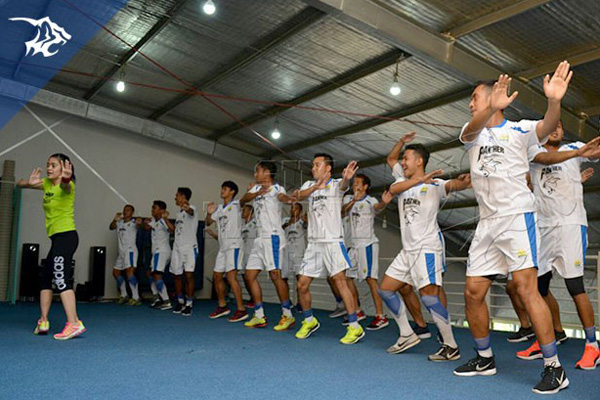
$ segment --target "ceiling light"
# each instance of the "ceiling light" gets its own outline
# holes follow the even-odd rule
[[[276,140],[280,138],[281,137],[281,133],[278,128],[279,125],[278,118],[276,118],[274,128],[271,134],[272,139]]]
[[[398,81],[398,71],[399,63],[402,58],[401,56],[397,61],[395,67],[394,75],[393,76],[393,82],[389,90],[390,92],[393,96],[397,96],[401,93],[401,89],[400,85]]]
[[[124,73],[123,67],[121,67],[120,76],[119,75],[119,80],[116,85],[116,90],[121,93],[125,91],[125,84],[124,80],[125,76],[125,71]]]
[[[205,14],[210,15],[214,14],[216,10],[216,7],[212,0],[208,0],[204,3],[203,8],[203,10]]]

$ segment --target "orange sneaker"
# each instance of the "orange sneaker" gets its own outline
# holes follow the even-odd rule
[[[37,325],[34,331],[35,336],[36,335],[45,335],[49,332],[50,326],[49,321],[46,321],[38,320]]]
[[[586,370],[594,370],[598,364],[600,366],[600,350],[596,347],[586,344],[583,356],[576,364],[576,368]]]
[[[524,360],[531,360],[543,358],[542,352],[538,342],[537,339],[529,348],[523,351],[517,352],[517,357]]]
[[[76,323],[71,323],[67,322],[62,332],[55,334],[54,337],[57,340],[66,340],[71,339],[80,335],[84,333],[86,329],[81,320]]]

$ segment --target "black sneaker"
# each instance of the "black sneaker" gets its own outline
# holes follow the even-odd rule
[[[185,304],[178,302],[177,301],[174,307],[172,312],[176,314],[181,314]]]
[[[541,381],[532,389],[534,393],[543,394],[554,394],[567,387],[570,383],[566,375],[562,366],[556,367],[553,365],[547,365],[544,369]]]
[[[566,334],[563,329],[561,332],[555,331],[555,340],[557,345],[559,345],[567,341],[568,339],[567,335]]]
[[[153,309],[157,309],[161,307],[163,303],[162,299],[158,298],[154,300],[149,307]]]
[[[189,306],[185,306],[181,312],[181,315],[188,317],[192,315],[192,307]]]
[[[526,328],[521,327],[518,331],[511,334],[507,339],[508,342],[514,343],[527,341],[535,337],[535,333],[532,327]]]
[[[469,377],[478,375],[487,376],[495,375],[497,371],[495,365],[495,359],[493,356],[489,358],[481,357],[478,353],[477,356],[469,361],[465,364],[455,369],[453,373],[458,376],[465,376]]]
[[[460,359],[460,352],[458,348],[453,348],[448,345],[443,344],[441,348],[434,354],[428,356],[428,360],[436,362],[453,361]]]
[[[421,339],[428,339],[432,337],[432,335],[427,325],[424,327],[422,327],[414,323],[413,330],[417,336]]]

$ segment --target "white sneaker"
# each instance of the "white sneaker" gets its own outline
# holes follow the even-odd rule
[[[329,314],[329,318],[337,318],[346,315],[347,313],[345,306],[342,304],[341,306],[337,306],[335,310],[331,313]]]
[[[400,336],[395,344],[389,347],[386,351],[390,354],[396,354],[404,352],[410,348],[415,346],[420,343],[421,339],[414,333],[410,334],[412,335],[406,336]]]

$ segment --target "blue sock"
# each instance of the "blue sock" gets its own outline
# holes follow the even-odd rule
[[[129,283],[132,285],[137,285],[138,283],[138,281],[135,275],[132,275],[132,276],[128,278]]]
[[[185,303],[184,298],[184,296],[182,295],[178,295],[177,297],[178,303],[183,304]]]
[[[350,323],[357,322],[357,312],[355,312],[353,313],[348,315],[348,322]]]
[[[292,304],[292,303],[289,299],[282,302],[282,307],[287,309],[291,309],[293,305]]]
[[[159,292],[162,291],[162,290],[164,286],[164,282],[161,278],[161,280],[157,280],[155,284],[156,284],[156,287]]]
[[[312,322],[314,317],[313,316],[313,309],[303,310],[304,320],[308,322]]]
[[[489,334],[486,337],[482,338],[474,338],[476,350],[480,356],[485,358],[489,358],[493,356],[493,353],[491,347],[491,338]]]
[[[421,297],[423,303],[431,314],[436,314],[442,319],[448,323],[449,315],[447,309],[442,305],[440,301],[439,296],[433,296],[427,295]]]
[[[399,316],[402,305],[401,301],[398,295],[393,291],[389,291],[377,290],[380,296],[395,317]]]
[[[255,303],[254,308],[255,312],[256,311],[262,308],[263,306],[263,304],[261,303]]]
[[[191,298],[186,298],[186,307],[192,307],[193,305],[193,299]]]
[[[592,344],[597,342],[595,331],[595,327],[593,325],[592,327],[586,328],[584,328],[585,335],[586,339],[586,343]]]
[[[560,363],[558,359],[557,350],[557,346],[556,341],[552,341],[552,342],[544,345],[540,345],[544,361],[544,366],[553,365],[556,367],[560,366]]]
[[[120,275],[115,278],[116,280],[117,285],[120,287],[120,285],[124,283],[124,279],[123,276]]]
[[[340,296],[334,295],[335,299],[338,304],[343,302],[343,300]]]

